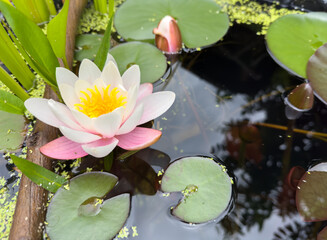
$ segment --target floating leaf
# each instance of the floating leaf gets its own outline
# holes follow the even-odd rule
[[[25,120],[24,116],[10,113],[2,111],[0,111],[0,140],[1,138],[0,145],[0,151],[13,151],[18,149],[22,145],[24,138]]]
[[[320,99],[326,104],[327,102],[327,48],[327,44],[325,44],[317,49],[317,51],[311,56],[307,65],[307,76],[311,85],[311,86],[317,94]]]
[[[46,69],[51,79],[47,79],[55,85],[56,85],[55,78],[55,70],[59,65],[58,61],[53,51],[49,42],[44,34],[40,28],[17,9],[2,0],[0,0],[0,11],[5,17],[13,31],[26,50],[36,62]]]
[[[69,5],[70,0],[66,0],[63,7],[57,16],[52,19],[49,23],[47,29],[47,36],[54,52],[57,58],[58,58],[62,59],[66,67],[69,65],[67,65],[66,52],[66,32],[67,20]]]
[[[212,220],[220,216],[227,208],[230,202],[232,194],[232,186],[231,179],[224,169],[224,167],[217,163],[212,159],[204,157],[186,157],[172,163],[165,172],[162,179],[162,183],[161,187],[164,192],[172,192],[183,191],[184,197],[173,210],[172,213],[179,218],[187,222],[200,223]]]
[[[76,37],[76,44],[77,50],[75,50],[75,59],[79,61],[81,61],[86,58],[91,60],[95,60],[94,59],[100,47],[103,36],[104,35],[94,34],[84,34]]]
[[[297,111],[302,112],[310,110],[312,108],[314,100],[314,95],[313,90],[309,83],[302,83],[292,90],[285,100],[285,104]]]
[[[96,240],[106,239],[112,239],[120,230],[128,217],[130,205],[129,194],[123,194],[109,199],[103,202],[103,197],[114,187],[117,182],[117,177],[111,174],[102,172],[93,172],[80,175],[70,180],[69,184],[65,185],[58,190],[52,200],[49,206],[46,219],[48,223],[46,230],[52,240],[58,239],[63,240],[77,239],[81,240],[98,239]]]
[[[300,180],[306,171],[305,171],[303,167],[299,166],[294,166],[289,172],[287,176],[287,181],[288,185],[292,190],[296,190],[297,188],[297,186]]]
[[[38,185],[39,185],[51,192],[56,192],[66,181],[67,180],[63,177],[54,173],[53,172],[26,159],[20,158],[14,155],[10,155],[14,163],[21,172],[25,175],[32,181]]]
[[[311,171],[305,173],[299,182],[297,187],[296,196],[296,202],[297,208],[300,214],[301,214],[305,221],[320,221],[327,220],[327,193],[326,189],[327,183],[327,172],[317,171]]]
[[[271,24],[266,35],[267,45],[272,57],[281,65],[292,72],[306,79],[306,66],[309,59],[320,46],[327,42],[327,33],[325,30],[327,27],[327,13],[319,12],[312,12],[305,14],[292,14],[284,16],[278,19]]]
[[[121,44],[111,49],[109,52],[114,58],[117,62],[120,73],[123,74],[128,68],[134,64],[139,65],[141,73],[141,83],[150,82],[152,83],[156,81],[165,73],[167,65],[165,56],[157,48],[150,44],[138,42],[131,42],[127,43]]]
[[[322,228],[324,229],[320,231],[317,237],[317,240],[326,240],[327,238],[327,227],[324,227],[326,228]]]
[[[2,90],[0,90],[0,111],[3,111],[16,114],[20,114],[23,115],[26,109],[24,105],[24,103],[21,99],[6,91]]]
[[[128,0],[121,5],[117,10],[114,22],[117,30],[125,39],[144,40],[154,39],[153,29],[157,27],[160,20],[167,15],[168,15],[176,19],[181,32],[183,43],[190,48],[195,48],[209,45],[214,43],[224,36],[228,29],[229,25],[228,17],[226,13],[221,12],[220,7],[213,0],[203,0],[200,2],[196,0]]]

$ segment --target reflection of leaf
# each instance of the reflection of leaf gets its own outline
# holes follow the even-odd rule
[[[39,185],[51,192],[56,192],[66,181],[67,180],[63,177],[54,173],[53,172],[34,163],[29,161],[30,160],[20,158],[13,155],[11,155],[11,157],[14,163],[20,171],[24,174],[32,181],[38,185]]]
[[[166,153],[150,148],[146,148],[136,153],[135,156],[136,156],[152,166],[155,165],[155,166],[159,166],[164,169],[169,165],[171,159],[170,158]]]
[[[94,59],[99,48],[100,47],[103,36],[101,35],[88,34],[84,34],[76,37],[76,47],[78,48],[75,52],[75,59],[79,61],[81,61],[86,58],[89,59],[93,60]]]
[[[95,239],[99,240],[106,239],[111,239],[120,231],[128,216],[130,205],[129,194],[122,194],[113,198],[103,201],[103,197],[114,187],[117,182],[117,177],[111,174],[102,172],[92,172],[80,175],[70,180],[69,185],[65,185],[56,192],[49,206],[46,219],[48,223],[47,228],[47,232],[52,240],[64,240],[77,239],[82,240]]]
[[[6,151],[10,150],[11,151],[15,150],[19,148],[23,142],[24,138],[25,120],[24,116],[10,113],[2,111],[0,111],[0,140],[1,138],[0,145],[0,151]]]
[[[305,221],[320,221],[327,220],[327,193],[326,189],[327,183],[327,172],[312,171],[305,173],[299,182],[296,193],[296,202],[297,208],[299,212],[304,218]]]
[[[131,65],[135,64],[139,65],[141,73],[141,83],[150,82],[155,82],[165,73],[167,65],[165,56],[155,47],[150,44],[138,42],[130,42],[128,43],[121,44],[111,49],[109,52],[115,59],[118,65],[119,70],[122,75]]]
[[[204,157],[186,157],[172,163],[165,172],[162,179],[161,189],[165,192],[172,192],[183,191],[184,197],[173,210],[174,215],[187,222],[200,223],[212,220],[216,218],[226,210],[230,202],[232,194],[232,186],[231,179],[222,166],[212,159]]]
[[[0,90],[0,111],[3,111],[16,114],[20,114],[23,115],[25,110],[25,107],[23,101],[19,98],[10,93],[3,90]]]
[[[229,22],[227,14],[222,12],[218,4],[210,0],[201,0],[201,4],[196,0],[132,0],[124,2],[117,10],[114,22],[118,32],[120,34],[126,39],[143,40],[154,39],[153,29],[157,26],[159,22],[164,16],[168,15],[176,19],[182,35],[182,39],[186,46],[190,48],[193,48],[205,46],[215,43],[226,33],[229,26]]]

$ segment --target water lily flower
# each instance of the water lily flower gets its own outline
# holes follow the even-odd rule
[[[89,154],[98,158],[106,156],[117,146],[127,150],[136,150],[148,147],[160,138],[161,131],[149,128],[138,127],[138,125],[145,123],[161,115],[173,104],[175,97],[174,92],[166,91],[152,93],[154,87],[149,83],[140,84],[140,70],[138,65],[132,65],[121,77],[116,63],[112,56],[108,55],[107,61],[102,72],[92,61],[85,59],[81,63],[78,77],[70,71],[60,67],[56,69],[56,76],[59,90],[65,104],[50,99],[32,98],[25,101],[25,106],[35,117],[49,125],[59,128],[63,136],[56,139],[40,148],[43,154],[52,158],[61,159],[73,159],[82,157]]]
[[[155,34],[155,38],[156,46],[161,50],[167,53],[176,53],[180,51],[182,47],[182,39],[181,34],[179,28],[175,19],[170,16],[166,16],[159,22],[158,27],[153,29],[153,33]]]

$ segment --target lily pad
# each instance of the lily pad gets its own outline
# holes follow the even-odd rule
[[[77,50],[75,50],[75,59],[79,61],[81,61],[86,58],[91,60],[95,60],[94,59],[100,47],[102,39],[103,39],[103,35],[95,34],[84,34],[76,37],[76,41],[75,45],[77,48]]]
[[[24,140],[25,134],[25,120],[24,116],[3,111],[0,110],[0,140],[1,138],[0,145],[0,151],[14,151],[18,149],[22,144]]]
[[[137,42],[130,42],[128,43],[121,44],[111,49],[109,52],[114,58],[117,62],[120,73],[123,74],[128,68],[134,64],[139,65],[141,74],[141,83],[151,82],[152,83],[158,80],[165,73],[167,66],[166,59],[162,52],[152,45],[147,43]]]
[[[309,59],[320,46],[327,42],[327,33],[325,30],[327,27],[327,13],[319,12],[312,12],[305,14],[292,14],[281,17],[272,23],[269,28],[266,36],[267,46],[274,60],[282,66],[291,72],[304,78],[306,78],[306,66]]]
[[[311,86],[318,96],[326,105],[327,101],[327,49],[327,44],[322,45],[324,46],[319,47],[315,53],[311,56],[307,65],[307,76],[309,80]]]
[[[161,189],[165,192],[173,192],[182,191],[184,198],[180,201],[178,205],[173,208],[172,214],[186,222],[197,223],[203,223],[217,218],[226,210],[230,202],[232,194],[232,180],[226,172],[225,168],[210,158],[204,157],[186,157],[172,163],[165,172],[162,179]]]
[[[153,30],[164,16],[168,15],[176,19],[185,45],[190,48],[195,48],[209,45],[216,42],[225,35],[229,27],[229,22],[227,14],[222,12],[219,6],[213,0],[201,0],[201,3],[197,0],[128,0],[118,8],[115,17],[115,25],[118,32],[121,35],[126,39],[141,40],[151,40],[155,37],[152,32]]]
[[[69,184],[62,187],[57,191],[50,203],[47,214],[47,232],[52,240],[61,239],[59,240],[77,239],[82,240],[95,239],[99,240],[104,239],[112,239],[119,231],[123,226],[128,216],[130,205],[129,194],[122,194],[102,202],[104,196],[114,187],[117,182],[117,177],[111,174],[102,172],[93,172],[79,175],[71,180]]]
[[[327,220],[327,193],[326,189],[327,183],[327,172],[319,171],[311,171],[305,173],[299,182],[297,187],[296,196],[296,202],[297,208],[299,212],[305,221],[320,221]]]

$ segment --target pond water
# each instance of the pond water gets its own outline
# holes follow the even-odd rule
[[[290,126],[308,131],[327,132],[327,107],[316,99],[313,109],[305,113],[295,121],[288,120],[285,116],[282,93],[295,87],[301,80],[291,75],[275,63],[267,53],[263,36],[256,35],[256,26],[234,25],[229,31],[224,40],[209,48],[182,55],[175,59],[171,59],[171,74],[166,80],[156,86],[155,91],[168,90],[176,93],[176,101],[169,111],[153,122],[154,128],[163,130],[162,138],[150,148],[139,152],[128,161],[114,163],[112,172],[120,177],[120,183],[111,196],[127,191],[133,193],[130,216],[127,221],[126,226],[129,231],[129,239],[156,240],[241,239],[247,240],[260,239],[315,239],[317,234],[323,228],[324,223],[305,223],[297,212],[294,199],[295,193],[284,181],[292,166],[301,166],[306,169],[314,162],[323,161],[327,154],[326,139],[315,138],[308,134],[288,132],[280,128]],[[179,157],[194,155],[216,155],[227,167],[229,172],[235,177],[234,189],[235,193],[229,213],[215,221],[206,224],[192,225],[180,221],[170,214],[170,207],[176,205],[182,194],[172,194],[168,197],[158,190],[158,172],[167,167],[170,162]],[[238,133],[246,121],[259,132],[251,143],[243,143]],[[12,167],[5,159],[0,158],[0,176],[4,176],[9,181],[16,177],[11,175]],[[315,5],[306,5],[309,1],[280,1],[284,4],[315,10]],[[96,168],[91,160],[75,170],[79,172],[89,166]],[[324,10],[326,5],[319,5],[319,10]],[[266,126],[273,123],[275,128]]]

